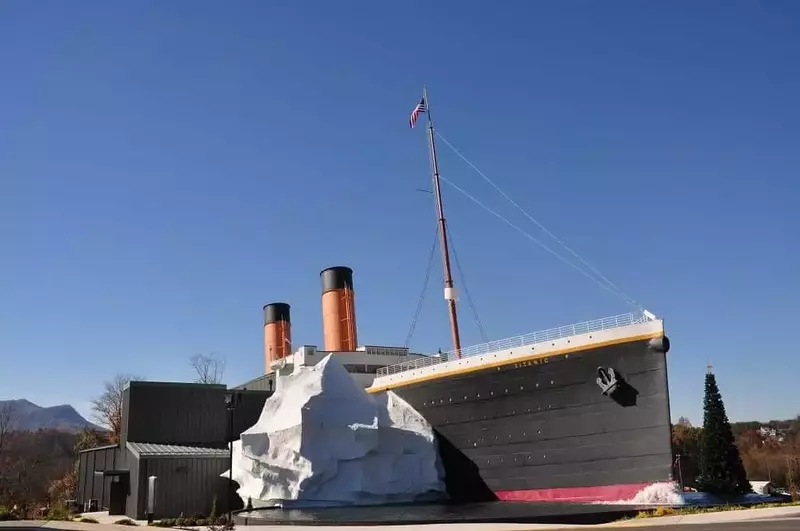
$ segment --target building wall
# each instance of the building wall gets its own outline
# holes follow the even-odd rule
[[[77,500],[82,505],[91,499],[97,499],[99,504],[98,510],[108,509],[109,504],[109,494],[111,478],[95,475],[94,471],[113,470],[118,469],[120,452],[118,446],[107,446],[80,452],[79,457]]]
[[[121,447],[124,447],[125,443],[128,439],[127,437],[128,427],[128,422],[130,407],[130,387],[128,386],[123,389],[122,398],[122,409],[121,416],[122,420],[120,428],[120,440],[119,440]]]
[[[129,518],[136,519],[144,518],[144,504],[140,503],[140,499],[146,498],[146,488],[141,490],[141,485],[140,462],[127,448],[121,452],[121,461],[125,469],[129,470],[129,491],[126,500],[126,514]],[[141,513],[139,510],[140,504],[142,508]]]
[[[170,444],[224,446],[228,427],[228,415],[225,402],[225,386],[158,382],[133,382],[123,391],[123,414],[121,446],[96,449],[79,454],[78,487],[78,500],[81,504],[90,499],[99,499],[101,509],[109,507],[111,478],[94,475],[95,470],[129,470],[129,488],[126,503],[126,514],[133,519],[145,519],[148,475],[158,475],[157,501],[157,517],[176,517],[180,515],[208,514],[215,493],[218,497],[217,508],[219,512],[227,511],[227,489],[230,481],[218,476],[227,469],[227,459],[211,458],[178,459],[167,457],[145,457],[138,459],[126,446],[127,441]],[[272,393],[258,390],[240,390],[240,399],[234,417],[234,433],[237,440],[240,433],[255,424],[259,418],[265,402]],[[234,495],[238,508],[242,501]]]
[[[218,515],[227,511],[230,481],[220,475],[228,469],[228,458],[141,458],[139,488],[140,494],[135,518],[146,519],[147,478],[154,475],[158,478],[156,484],[156,500],[154,518],[173,518],[181,516],[206,516],[210,513],[213,501],[216,496]],[[244,507],[237,495],[233,494],[234,510]]]
[[[222,385],[188,384],[157,382],[134,382],[130,383],[127,394],[123,396],[128,398],[127,416],[124,420],[126,440],[141,442],[181,444],[190,445],[224,441],[227,429],[225,400],[226,388]]]
[[[267,398],[273,394],[272,392],[258,391],[246,390],[248,391],[239,391],[241,399],[235,411],[234,418],[234,440],[238,440],[242,432],[251,427],[257,422],[260,416]]]
[[[271,392],[275,391],[275,373],[268,373],[270,374],[265,374],[238,386],[231,389]]]

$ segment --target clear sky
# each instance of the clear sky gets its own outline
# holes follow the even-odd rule
[[[417,303],[435,225],[431,196],[417,191],[430,183],[424,129],[410,130],[406,121],[426,82],[438,130],[531,214],[641,304],[664,319],[673,347],[669,355],[672,413],[700,421],[705,364],[713,363],[731,419],[791,417],[800,412],[796,391],[800,360],[796,331],[800,310],[800,228],[798,170],[800,166],[800,5],[790,1],[439,2],[203,1],[75,2],[7,0],[0,3],[0,398],[24,397],[43,405],[71,403],[87,415],[88,402],[117,371],[166,380],[192,378],[187,360],[194,353],[216,352],[228,358],[227,382],[234,385],[263,373],[261,305],[277,300],[291,303],[295,343],[321,344],[319,269],[340,263],[354,268],[360,343],[403,345]],[[445,185],[445,205],[460,263],[486,333],[494,339],[623,312],[631,308]],[[446,147],[440,143],[441,174],[536,236],[542,233]],[[411,345],[422,352],[450,348],[439,261]],[[464,344],[481,342],[458,272]]]

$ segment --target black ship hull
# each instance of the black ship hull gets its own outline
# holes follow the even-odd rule
[[[669,344],[666,337],[655,335],[620,340],[544,356],[524,358],[429,378],[419,378],[387,386],[425,416],[439,434],[440,453],[445,470],[448,492],[455,500],[478,501],[486,499],[577,502],[629,500],[649,484],[672,481],[671,433],[666,356]]]

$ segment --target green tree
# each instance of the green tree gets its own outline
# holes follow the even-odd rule
[[[674,476],[682,480],[684,486],[694,486],[698,467],[697,463],[702,434],[702,429],[693,427],[691,425],[685,417],[681,417],[676,425],[672,426],[672,439],[674,467]]]
[[[715,376],[709,367],[705,380],[704,421],[700,444],[699,467],[699,472],[696,483],[699,490],[714,494],[743,494],[751,492],[751,487],[746,475],[741,456],[735,442],[731,426],[728,420]]]

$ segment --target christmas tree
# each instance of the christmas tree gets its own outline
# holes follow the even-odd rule
[[[697,486],[700,491],[715,494],[743,494],[751,492],[751,485],[747,479],[745,470],[726,414],[725,409],[715,377],[709,365],[705,380],[704,417],[703,429],[699,459],[699,474],[697,480]]]

